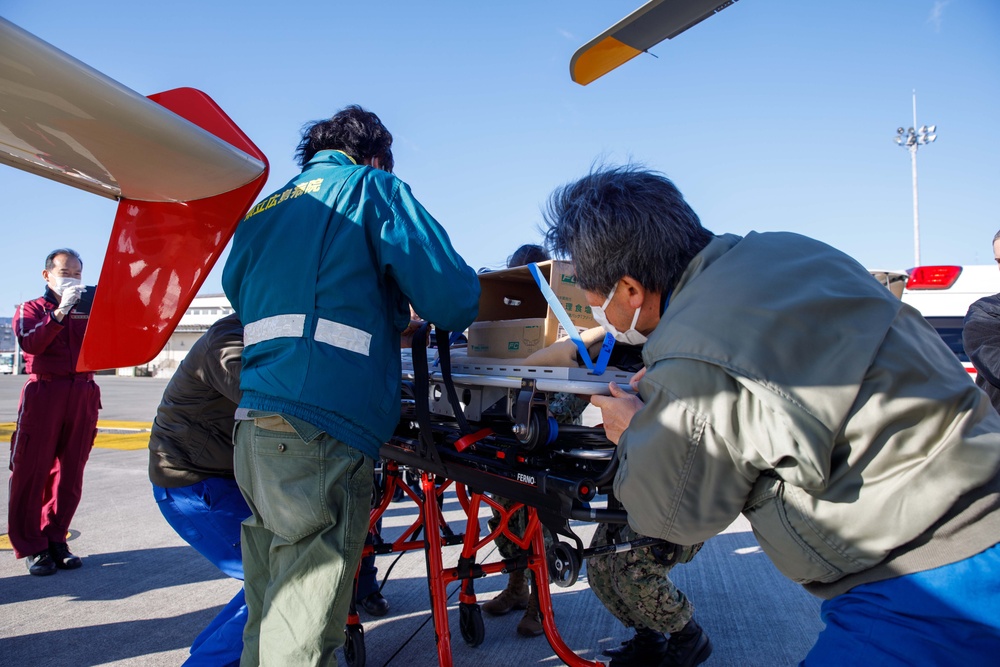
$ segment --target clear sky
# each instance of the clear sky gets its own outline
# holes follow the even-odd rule
[[[912,125],[912,91],[916,88],[918,123],[938,125],[938,141],[918,152],[922,263],[992,263],[990,240],[1000,225],[1000,163],[996,122],[1000,115],[1000,3],[995,0],[743,0],[674,39],[583,88],[569,80],[569,62],[574,50],[644,3],[640,0],[389,1],[302,3],[173,0],[169,2],[0,0],[0,15],[143,95],[189,85],[210,94],[268,156],[272,173],[264,194],[278,188],[298,171],[292,159],[302,125],[356,102],[379,114],[395,137],[396,172],[447,229],[456,247],[473,267],[499,267],[518,244],[541,241],[542,209],[551,190],[586,173],[594,162],[640,162],[673,178],[708,228],[716,233],[779,230],[797,231],[837,246],[870,268],[908,268],[914,264],[910,155],[892,141],[897,127]],[[85,257],[85,282],[96,282],[115,212],[116,203],[0,165],[0,192],[4,201],[0,269],[0,312],[42,292],[42,259],[54,247],[73,246]],[[201,291],[218,293],[224,256]]]

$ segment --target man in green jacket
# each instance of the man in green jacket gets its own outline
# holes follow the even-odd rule
[[[241,530],[248,618],[241,665],[336,665],[335,650],[342,645],[353,580],[368,529],[374,458],[399,421],[401,372],[400,335],[409,323],[410,303],[427,320],[448,331],[461,331],[473,321],[478,311],[478,277],[453,248],[445,231],[412,195],[408,186],[393,175],[392,136],[375,114],[353,105],[305,129],[297,154],[303,172],[252,208],[238,227],[223,275],[223,287],[244,326],[242,396],[237,413],[235,475],[253,513]]]
[[[790,233],[715,236],[705,228],[671,182],[660,174],[632,166],[601,169],[556,191],[549,202],[547,240],[556,252],[574,259],[578,284],[587,292],[596,319],[620,340],[643,345],[645,372],[636,384],[637,397],[612,384],[610,396],[591,399],[602,409],[607,436],[618,444],[620,463],[614,487],[636,532],[681,545],[694,545],[724,530],[742,511],[763,549],[784,574],[824,599],[821,613],[826,624],[805,665],[991,664],[1000,647],[1000,448],[1000,418],[931,326],[916,311],[896,299],[853,259],[820,242]]]

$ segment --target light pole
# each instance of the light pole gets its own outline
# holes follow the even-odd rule
[[[916,114],[916,98],[914,90],[913,95],[913,126],[906,129],[899,127],[895,139],[896,144],[906,148],[910,151],[912,171],[913,207],[914,229],[914,248],[915,266],[920,266],[919,216],[918,209],[917,162],[917,150],[919,146],[928,144],[936,140],[936,125],[917,127]]]

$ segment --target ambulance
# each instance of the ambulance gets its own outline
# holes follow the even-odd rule
[[[916,308],[934,327],[942,338],[959,359],[972,378],[976,377],[976,372],[964,350],[962,332],[965,315],[972,303],[985,296],[1000,293],[1000,271],[996,265],[934,265],[922,266],[911,269],[901,296],[902,301]]]

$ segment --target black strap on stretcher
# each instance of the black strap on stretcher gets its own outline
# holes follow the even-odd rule
[[[472,432],[459,401],[457,395],[451,375],[450,352],[450,333],[438,328],[436,334],[442,379],[450,405],[458,423],[462,434],[467,435]]]
[[[413,389],[416,415],[421,446],[420,456],[429,459],[440,468],[445,468],[434,441],[429,399],[430,375],[427,352],[427,343],[430,324],[425,322],[416,331],[412,340],[412,361],[414,377],[414,385]],[[465,436],[473,433],[459,401],[451,374],[450,353],[450,332],[436,327],[436,340],[443,385],[461,434]]]
[[[419,453],[420,457],[432,461],[440,470],[445,467],[441,459],[434,441],[431,426],[431,418],[429,404],[429,373],[427,359],[427,342],[430,323],[424,323],[415,332],[412,339],[412,361],[414,377],[414,385],[413,390],[420,445],[421,449]]]

